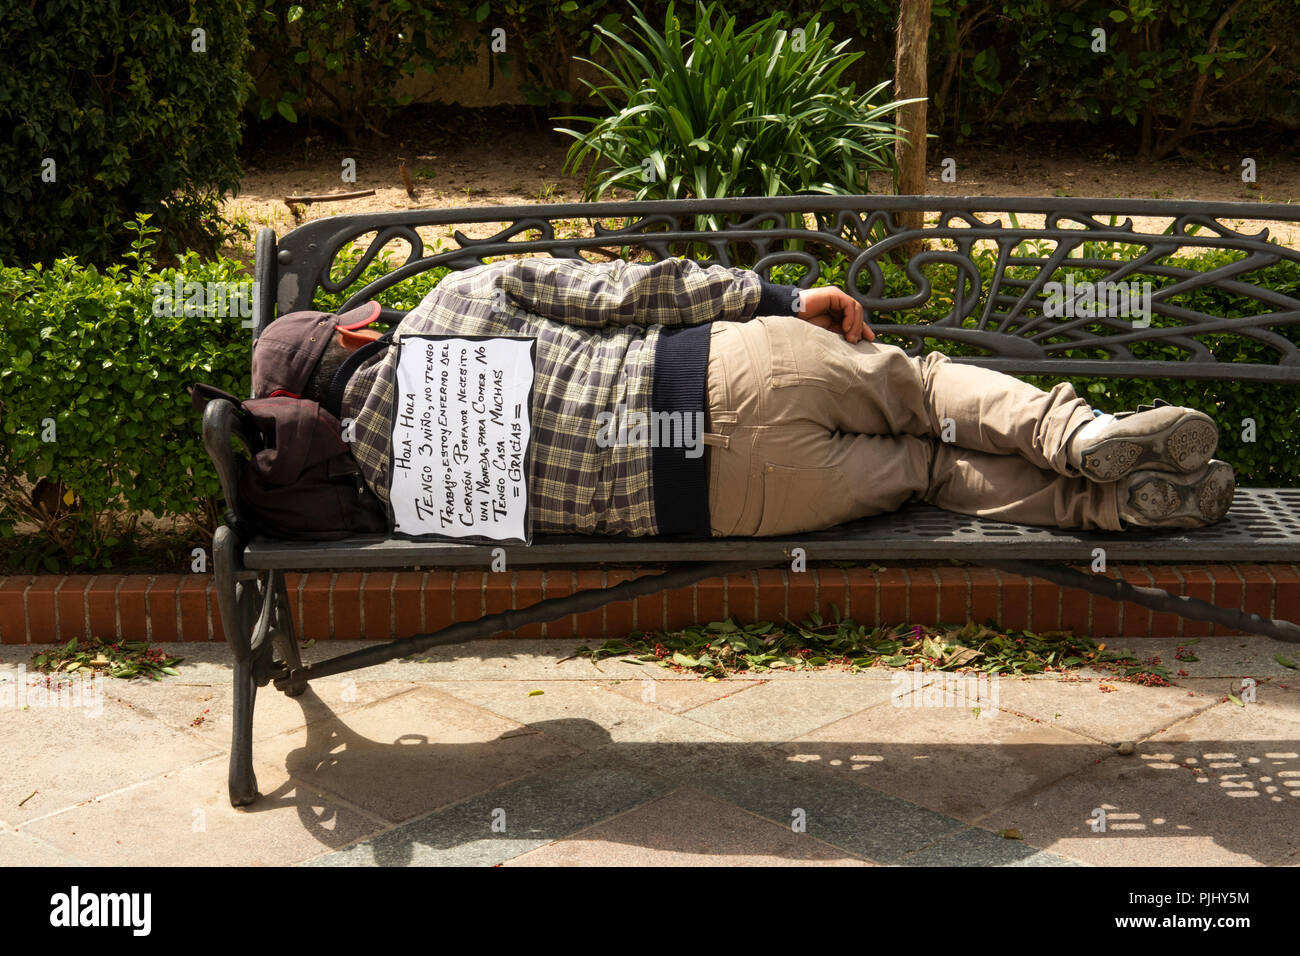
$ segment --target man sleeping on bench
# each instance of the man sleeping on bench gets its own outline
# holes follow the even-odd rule
[[[1043,391],[1002,373],[954,362],[938,352],[912,359],[896,346],[875,344],[858,302],[834,286],[804,290],[769,283],[751,271],[672,258],[650,264],[534,258],[502,261],[447,275],[399,325],[395,333],[536,337],[529,508],[535,533],[764,536],[816,531],[920,501],[960,513],[1019,523],[1111,531],[1129,527],[1194,528],[1222,519],[1233,499],[1234,477],[1230,465],[1215,459],[1217,428],[1207,414],[1163,403],[1115,416],[1093,411],[1068,383]],[[364,327],[379,311],[372,308],[361,322],[331,319],[325,327],[283,319],[271,323],[259,338],[254,357],[254,397],[288,393],[324,402],[344,360],[380,333]],[[380,349],[336,385],[342,418],[354,420],[352,452],[371,491],[386,502],[396,349]],[[654,413],[680,413],[679,447],[666,447],[610,423],[645,421]]]

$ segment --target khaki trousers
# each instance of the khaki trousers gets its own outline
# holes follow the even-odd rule
[[[712,327],[707,381],[709,426],[705,438],[709,477],[710,519],[713,535],[762,536],[808,532],[896,509],[910,501],[924,501],[954,512],[1020,523],[1084,529],[1121,530],[1114,483],[1095,483],[1081,477],[1066,461],[1066,441],[1075,429],[1093,418],[1090,407],[1065,383],[1046,392],[1001,373],[953,362],[937,352],[915,359],[896,346],[846,342],[843,336],[790,316],[765,316],[746,322],[716,322]]]

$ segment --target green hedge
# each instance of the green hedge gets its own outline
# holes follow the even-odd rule
[[[0,537],[13,538],[16,521],[36,521],[42,533],[8,543],[12,562],[52,570],[111,566],[115,553],[130,542],[137,515],[212,517],[219,485],[202,446],[197,419],[185,389],[198,380],[247,395],[249,383],[249,332],[230,302],[207,301],[192,314],[154,315],[161,284],[174,290],[176,278],[193,283],[223,283],[222,291],[249,291],[248,277],[239,263],[224,259],[203,263],[194,252],[184,255],[178,268],[153,269],[152,239],[147,224],[137,238],[132,266],[116,265],[104,270],[67,258],[32,269],[0,266]],[[42,481],[44,512],[33,503],[26,486]]]
[[[139,212],[152,214],[154,224],[164,229],[164,252],[195,246],[212,250],[224,231],[217,214],[221,195],[237,188],[241,173],[237,158],[249,81],[243,67],[249,43],[241,0],[42,0],[38,3],[6,4],[0,20],[0,152],[0,262],[29,264],[71,255],[103,265],[113,261],[130,240],[120,225]]]

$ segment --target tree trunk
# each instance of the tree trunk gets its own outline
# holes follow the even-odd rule
[[[1197,75],[1192,92],[1180,123],[1174,132],[1153,146],[1150,158],[1157,160],[1162,159],[1173,153],[1181,141],[1191,134],[1193,122],[1201,106],[1209,76],[1209,66]],[[1233,15],[1242,4],[1243,0],[1236,1],[1222,14],[1211,30],[1205,53],[1211,56],[1217,52],[1221,33],[1225,29]]]
[[[899,107],[896,123],[907,132],[896,144],[896,158],[898,169],[898,193],[904,195],[921,195],[926,191],[927,71],[928,38],[930,29],[932,0],[901,0],[896,43],[895,99],[920,97],[921,101]],[[896,222],[906,228],[921,228],[924,215],[920,210],[897,213]],[[905,255],[909,257],[924,249],[924,242],[917,240],[904,245]]]

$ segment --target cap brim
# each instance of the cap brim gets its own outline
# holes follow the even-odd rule
[[[354,350],[370,342],[378,340],[383,334],[377,329],[351,329],[339,327],[337,332],[343,345],[348,348]]]
[[[336,324],[338,328],[350,331],[368,326],[379,318],[381,313],[381,304],[372,300],[357,308],[337,316]]]

